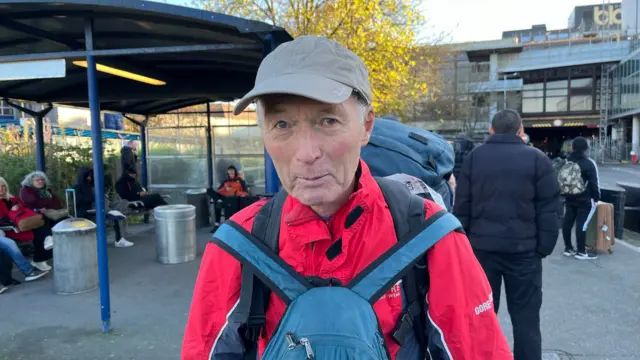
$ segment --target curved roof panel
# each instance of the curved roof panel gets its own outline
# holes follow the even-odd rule
[[[66,78],[0,81],[0,97],[87,107],[88,90],[86,69],[81,66],[85,56],[85,27],[89,18],[93,24],[93,38],[96,60],[99,65],[158,80],[166,84],[156,86],[99,71],[97,80],[101,109],[138,114],[158,114],[186,106],[209,101],[230,101],[241,97],[252,88],[257,70],[263,55],[263,46],[269,34],[275,44],[292,40],[291,36],[281,28],[264,23],[197,9],[139,0],[74,0],[58,1],[0,0],[0,62],[19,60],[53,58],[66,58]]]

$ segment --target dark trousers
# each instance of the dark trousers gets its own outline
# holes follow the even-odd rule
[[[13,281],[12,276],[13,261],[9,255],[2,251],[0,251],[0,284],[6,286],[12,285]]]
[[[41,262],[45,261],[50,260],[53,256],[52,250],[44,250],[44,242],[46,237],[52,235],[51,228],[45,225],[33,230],[34,236],[33,244],[34,248],[33,259],[34,262]]]
[[[125,218],[120,217],[112,215],[108,213],[107,213],[105,217],[107,220],[111,220],[113,224],[115,235],[115,241],[119,241],[122,237],[121,232],[120,221],[124,220]],[[95,217],[96,216],[87,216],[88,219],[95,222],[97,221]]]
[[[160,194],[147,194],[149,195],[141,196],[140,201],[144,204],[145,208],[149,209],[153,209],[156,207],[166,205],[168,204]]]
[[[542,269],[541,258],[533,253],[504,253],[488,252],[476,250],[475,254],[485,272],[493,292],[494,309],[497,314],[499,308],[502,282],[504,278],[507,306],[512,321],[514,344],[513,348],[515,360],[541,360],[542,354],[540,323],[540,312],[542,301]]]
[[[564,219],[562,231],[566,250],[573,249],[571,231],[575,222],[575,231],[577,250],[578,253],[585,253],[586,233],[583,229],[583,227],[588,217],[591,208],[580,206],[576,206],[567,202],[565,209]]]

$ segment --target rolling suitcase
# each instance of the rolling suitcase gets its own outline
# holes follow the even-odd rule
[[[586,246],[593,250],[593,251],[600,252],[608,251],[610,253],[614,252],[612,249],[615,244],[614,206],[610,203],[598,202],[596,206],[596,210],[589,223],[587,228],[586,239]]]

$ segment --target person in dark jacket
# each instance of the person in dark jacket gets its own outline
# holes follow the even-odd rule
[[[137,151],[137,142],[134,140],[129,140],[121,150],[121,170],[123,174],[131,170],[135,172],[137,171],[137,162],[138,158]]]
[[[95,213],[93,214],[89,211],[95,209],[94,202],[95,202],[94,183],[93,170],[89,168],[79,168],[76,182],[73,186],[75,193],[75,199],[76,217],[91,219],[95,221]],[[120,221],[127,219],[123,214],[118,211],[107,211],[106,218],[113,221],[115,234],[115,247],[130,247],[134,245],[134,243],[124,238],[121,233]]]
[[[477,147],[468,155],[463,164],[458,179],[454,212],[461,222],[477,257],[485,271],[492,288],[495,312],[499,307],[502,282],[504,278],[508,309],[512,320],[514,337],[514,355],[516,360],[541,359],[540,311],[542,300],[542,259],[552,252],[556,244],[559,230],[558,219],[559,186],[550,160],[540,151],[524,144],[521,135],[523,131],[522,121],[518,113],[512,110],[504,110],[497,113],[492,120],[491,135],[484,144]]]
[[[139,201],[143,203],[146,209],[152,209],[159,206],[167,205],[167,203],[160,194],[149,194],[140,184],[137,180],[137,176],[136,172],[129,168],[120,178],[115,185],[116,192],[121,198],[131,202]]]
[[[565,195],[565,212],[562,230],[565,246],[565,250],[563,254],[568,257],[573,256],[577,259],[582,260],[587,260],[596,259],[597,255],[586,252],[586,229],[585,224],[588,224],[596,209],[596,204],[600,199],[600,195],[598,169],[596,163],[585,154],[589,147],[587,140],[583,137],[576,137],[572,142],[572,151],[566,161],[577,163],[580,168],[581,176],[586,186],[585,192],[575,195]],[[573,248],[571,237],[571,231],[575,223],[575,234],[576,238],[577,252]]]

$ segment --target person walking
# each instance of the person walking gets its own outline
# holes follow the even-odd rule
[[[586,152],[589,148],[587,140],[583,137],[576,137],[572,142],[572,150],[565,163],[558,172],[558,180],[560,184],[562,194],[565,198],[565,211],[562,231],[565,247],[563,255],[568,257],[572,256],[579,260],[590,260],[597,259],[597,255],[586,252],[586,233],[587,225],[596,211],[596,204],[600,199],[600,195],[598,169],[595,161],[587,156]],[[571,232],[575,224],[575,232],[577,251],[573,248]]]
[[[489,137],[484,144],[475,148],[465,159],[457,180],[456,198],[454,213],[462,224],[477,258],[482,266],[491,285],[495,312],[499,310],[501,289],[503,278],[505,285],[507,306],[513,324],[514,356],[516,360],[541,360],[540,310],[542,301],[542,259],[552,253],[557,241],[559,231],[557,210],[560,198],[558,182],[550,160],[538,149],[526,145],[522,139],[523,127],[519,114],[512,110],[504,110],[497,113],[492,120]]]

